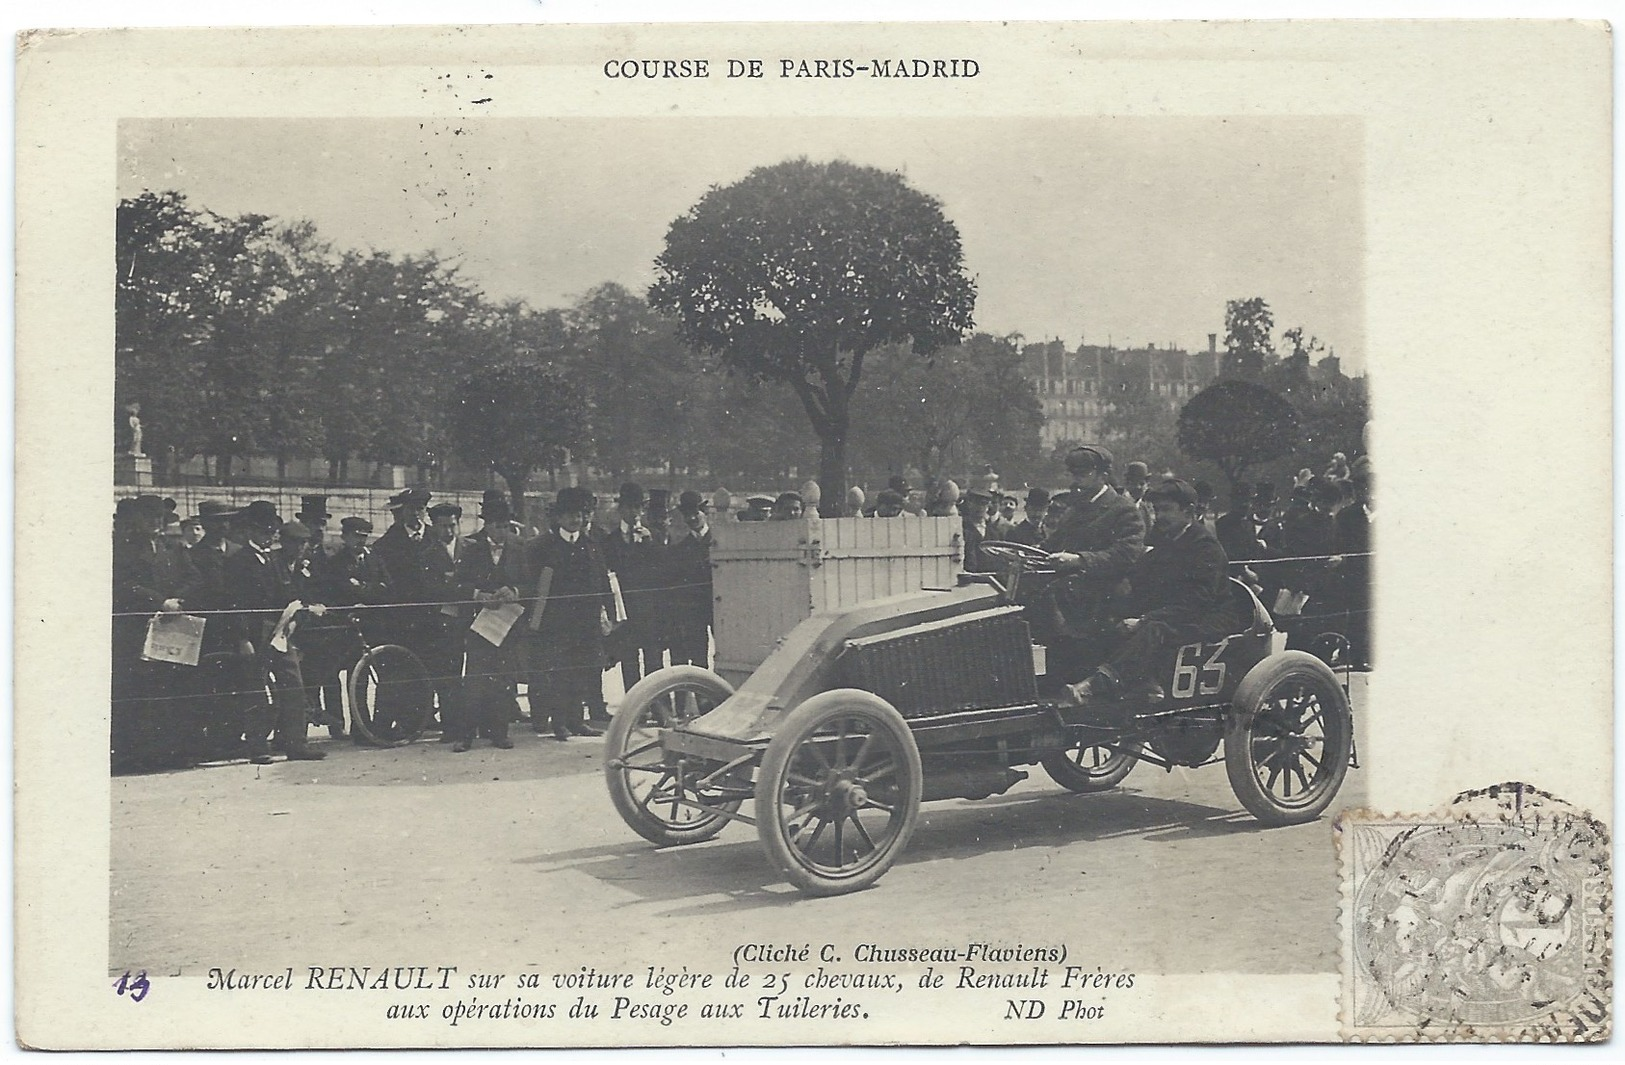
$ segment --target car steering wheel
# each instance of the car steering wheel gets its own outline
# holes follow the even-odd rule
[[[1023,572],[1035,574],[1051,574],[1056,572],[1049,553],[1037,547],[1013,541],[992,540],[982,542],[978,547],[984,557],[1002,563],[1014,563],[1020,567]]]

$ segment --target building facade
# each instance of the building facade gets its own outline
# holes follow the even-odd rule
[[[1026,345],[1023,349],[1025,368],[1038,393],[1045,420],[1040,436],[1046,453],[1065,443],[1103,440],[1105,419],[1111,410],[1131,394],[1138,403],[1149,395],[1175,412],[1219,375],[1222,353],[1216,349],[1216,334],[1209,334],[1207,351],[1189,352],[1171,345],[1160,347],[1152,342],[1138,348],[1118,348],[1113,345],[1082,345],[1070,352],[1061,340]]]

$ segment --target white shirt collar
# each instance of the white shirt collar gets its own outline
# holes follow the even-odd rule
[[[1102,485],[1099,490],[1090,498],[1089,502],[1093,503],[1099,501],[1104,494],[1109,490],[1109,485],[1103,484]]]
[[[559,537],[567,543],[575,543],[581,535],[580,531],[570,532],[561,528],[557,530]]]

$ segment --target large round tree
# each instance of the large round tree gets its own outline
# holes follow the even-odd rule
[[[793,387],[821,443],[819,484],[826,514],[837,513],[846,493],[845,452],[851,405],[866,355],[880,345],[907,342],[918,357],[960,341],[972,328],[976,285],[963,271],[960,236],[935,199],[910,187],[900,174],[838,161],[818,164],[802,158],[755,170],[734,185],[713,188],[669,228],[649,303],[677,315],[680,337],[695,349],[719,356],[725,365],[760,380],[784,380]]]
[[[1243,380],[1223,379],[1194,396],[1182,409],[1178,421],[1178,440],[1181,451],[1193,458],[1210,460],[1221,468],[1233,489],[1239,477],[1249,467],[1287,455],[1299,444],[1302,432],[1298,415],[1289,403],[1267,388]]]

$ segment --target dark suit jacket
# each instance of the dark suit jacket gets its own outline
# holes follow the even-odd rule
[[[389,576],[381,560],[370,546],[355,551],[342,546],[326,559],[323,569],[326,582],[324,602],[330,605],[345,606],[360,604],[377,604],[389,601]]]
[[[1138,506],[1108,486],[1098,500],[1076,503],[1067,509],[1066,516],[1044,545],[1045,549],[1052,552],[1072,552],[1081,555],[1079,562],[1061,569],[1065,575],[1078,574],[1103,583],[1114,582],[1128,575],[1136,561],[1143,552],[1146,532]]]
[[[255,612],[231,615],[238,638],[252,641],[257,651],[263,651],[281,612],[296,596],[287,574],[268,550],[263,555],[249,547],[226,559],[224,571],[227,597],[232,610]]]
[[[533,633],[548,647],[570,657],[602,665],[602,634],[599,624],[601,610],[613,618],[614,604],[607,569],[598,549],[586,536],[579,536],[574,543],[567,543],[557,530],[551,530],[519,549],[509,548],[504,557],[504,571],[526,605],[525,613],[515,626],[520,632]],[[535,601],[542,571],[548,568],[554,570],[538,627],[532,630],[532,620],[539,606]]]
[[[1043,534],[1041,528],[1034,525],[1030,520],[1025,519],[1015,524],[1004,537],[1005,540],[1036,547],[1041,545],[1043,541]]]
[[[424,603],[432,600],[430,571],[423,548],[428,536],[418,541],[411,540],[401,525],[392,525],[371,547],[389,578],[389,601],[395,603]]]
[[[1253,519],[1248,508],[1231,509],[1215,521],[1215,533],[1229,560],[1246,562],[1263,558],[1266,551],[1258,536],[1259,526]]]
[[[1128,607],[1131,613],[1179,626],[1198,626],[1214,636],[1229,634],[1238,626],[1228,585],[1226,554],[1216,538],[1204,525],[1192,524],[1177,538],[1160,542],[1142,556],[1133,569]]]

